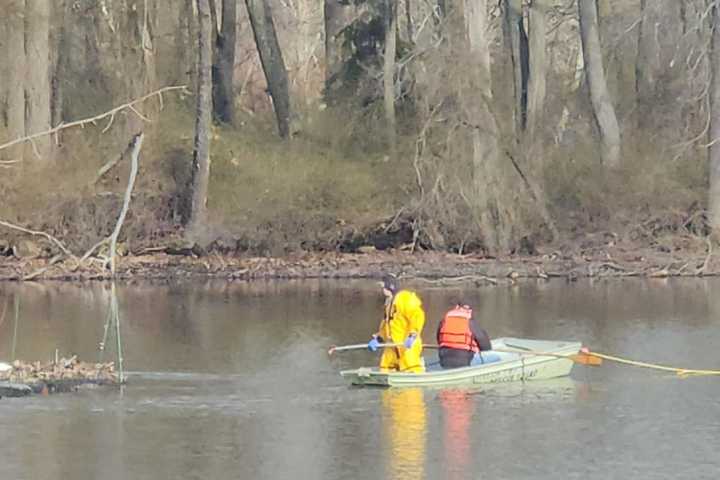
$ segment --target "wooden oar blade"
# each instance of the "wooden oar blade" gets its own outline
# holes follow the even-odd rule
[[[603,359],[587,353],[582,352],[569,357],[576,363],[591,366],[599,366],[603,364]]]

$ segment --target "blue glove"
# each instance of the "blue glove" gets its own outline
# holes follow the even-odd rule
[[[404,343],[404,347],[409,350],[413,345],[418,335],[414,333],[410,333],[412,334],[409,334]]]
[[[372,351],[373,352],[377,351],[380,345],[380,343],[378,340],[377,336],[373,336],[369,342],[368,345],[368,350]]]

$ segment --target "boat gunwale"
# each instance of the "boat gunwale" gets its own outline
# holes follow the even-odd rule
[[[552,355],[539,355],[535,353],[526,353],[518,349],[516,358],[510,358],[496,362],[471,366],[418,373],[408,372],[383,372],[377,367],[362,367],[355,369],[344,370],[340,372],[342,377],[351,381],[354,386],[378,386],[382,387],[397,386],[429,386],[464,382],[480,374],[485,375],[521,368],[535,367],[546,363],[572,361],[572,358],[560,358],[555,355],[573,355],[579,352],[583,343],[574,341],[562,341],[540,340],[503,337],[495,340],[496,348],[506,347],[511,348],[506,342],[515,341],[529,341],[541,343],[548,343],[565,344],[560,347],[542,351]],[[355,384],[354,379],[364,379]]]

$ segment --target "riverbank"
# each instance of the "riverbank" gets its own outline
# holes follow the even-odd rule
[[[597,234],[576,242],[543,249],[532,255],[512,255],[489,257],[473,254],[462,255],[427,251],[413,252],[404,249],[376,250],[370,247],[360,250],[364,253],[339,253],[335,252],[295,254],[277,258],[223,255],[192,249],[178,250],[158,247],[118,258],[116,277],[120,279],[158,279],[197,276],[233,280],[324,278],[373,278],[389,271],[407,278],[421,278],[435,282],[471,281],[487,284],[512,283],[521,278],[564,278],[569,281],[585,277],[687,277],[720,275],[720,264],[713,252],[713,246],[708,239],[692,236],[676,237],[662,245],[645,246],[631,242],[619,242],[610,234]],[[57,258],[19,258],[0,256],[0,281],[53,280],[106,280],[112,277],[103,261],[93,258],[82,261],[73,257]]]

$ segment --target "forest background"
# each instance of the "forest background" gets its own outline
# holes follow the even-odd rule
[[[571,248],[647,248],[659,252],[692,252],[710,255],[720,213],[720,13],[715,0],[9,0],[0,0],[0,221],[0,254],[18,257],[52,257],[65,247],[78,256],[109,236],[115,227],[132,167],[128,146],[137,133],[145,134],[131,204],[120,238],[124,250],[137,255],[161,249],[232,255],[280,256],[300,252],[349,252],[396,249],[474,254],[486,258],[514,254],[539,254]],[[23,229],[41,232],[62,242],[29,241]]]

